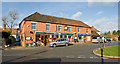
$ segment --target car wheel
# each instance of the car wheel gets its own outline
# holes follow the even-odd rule
[[[53,44],[53,47],[56,47],[56,44]]]
[[[64,44],[67,46],[68,46],[68,43]]]

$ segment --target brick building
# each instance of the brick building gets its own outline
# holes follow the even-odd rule
[[[33,13],[35,14],[32,14],[29,16],[23,19],[19,25],[20,29],[20,38],[22,46],[27,46],[28,44],[32,44],[32,42],[37,42],[35,41],[41,40],[46,46],[49,42],[53,41],[58,38],[68,38],[71,43],[74,42],[74,38],[75,36],[78,37],[78,43],[90,43],[91,41],[91,27],[84,23],[80,21],[76,20],[63,18],[51,16],[41,14],[37,12]]]
[[[100,31],[95,28],[94,27],[93,25],[91,28],[91,36],[94,37],[100,36]]]

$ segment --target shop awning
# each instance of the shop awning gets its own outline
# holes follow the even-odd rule
[[[78,36],[91,36],[91,34],[78,34]]]
[[[61,35],[73,35],[73,33],[61,33]]]
[[[54,33],[48,32],[36,32],[36,34],[50,34],[55,35],[53,34],[58,35],[58,33]],[[61,35],[73,35],[73,33],[61,33]]]
[[[36,34],[53,34],[55,33],[45,32],[36,32]]]

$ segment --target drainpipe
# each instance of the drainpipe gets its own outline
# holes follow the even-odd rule
[[[24,32],[25,43],[24,41],[24,43],[26,48],[26,34]]]

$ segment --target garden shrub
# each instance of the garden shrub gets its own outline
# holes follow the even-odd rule
[[[2,38],[8,38],[10,35],[10,31],[1,31],[2,35]]]
[[[113,37],[113,41],[116,41],[115,37],[114,39]]]

